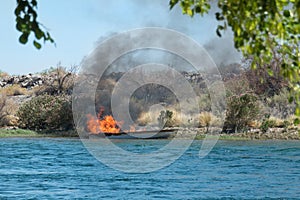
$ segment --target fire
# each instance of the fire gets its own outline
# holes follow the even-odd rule
[[[100,132],[116,134],[120,133],[120,129],[123,122],[116,121],[111,115],[107,115],[103,117],[102,116],[104,110],[101,106],[98,116],[96,117],[90,114],[87,115],[87,129],[90,133],[94,134],[98,134]],[[133,125],[131,128],[130,126],[130,130],[135,130]]]
[[[118,128],[117,123],[111,115],[107,115],[109,116],[105,116],[104,119],[99,121],[100,127],[101,132],[112,133],[118,133],[120,132],[120,128]]]
[[[94,134],[99,133],[101,129],[100,128],[100,124],[99,122],[100,120],[90,114],[88,114],[87,117],[88,118],[87,123],[87,127],[88,131]]]

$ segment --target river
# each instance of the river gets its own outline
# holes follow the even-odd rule
[[[143,174],[128,174],[110,168],[103,164],[93,157],[78,139],[29,139],[16,138],[12,139],[0,139],[0,199],[140,199],[200,199],[223,198],[300,198],[300,141],[219,141],[209,155],[202,159],[198,158],[201,141],[195,141],[185,154],[169,166],[154,172]],[[148,151],[147,146],[155,149],[165,144],[168,140],[125,140],[117,142],[119,146],[123,146],[137,152]]]

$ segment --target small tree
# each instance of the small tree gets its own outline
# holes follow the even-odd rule
[[[235,132],[242,131],[246,130],[248,127],[249,122],[250,122],[258,118],[259,112],[259,108],[258,99],[256,95],[251,93],[243,93],[245,94],[237,95],[233,95],[228,98],[227,106],[226,119],[224,125],[224,131],[228,131],[228,129]]]

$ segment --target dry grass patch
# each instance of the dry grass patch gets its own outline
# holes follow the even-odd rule
[[[199,125],[200,127],[204,127],[206,128],[206,132],[208,132],[209,128],[209,127],[213,126],[217,127],[221,127],[223,125],[222,120],[211,113],[209,112],[203,112],[201,113],[200,113],[198,118],[199,120]]]
[[[1,94],[0,97],[0,126],[17,126],[18,124],[18,118],[15,117],[15,115],[17,111],[18,108],[16,104],[11,100],[7,99],[7,96],[3,94]]]
[[[7,96],[25,95],[27,95],[29,93],[26,88],[22,88],[20,85],[16,84],[10,86],[8,86],[0,89],[0,93],[3,94],[5,94]]]

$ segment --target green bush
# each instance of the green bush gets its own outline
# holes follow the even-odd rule
[[[268,114],[266,114],[264,119],[261,124],[260,129],[263,133],[266,133],[267,132],[269,128],[271,128],[275,127],[276,123],[277,122],[273,119],[270,119],[270,115]]]
[[[19,109],[17,114],[19,118],[20,122],[20,126],[27,129],[36,130],[67,130],[73,128],[73,123],[71,102],[70,98],[66,96],[58,96],[43,95],[34,97],[29,101],[23,104]]]
[[[287,132],[289,125],[290,127],[290,122],[287,120],[282,120],[277,118],[271,117],[270,118],[270,114],[266,114],[261,124],[260,129],[263,133],[265,133],[267,132],[269,128],[283,128],[285,132],[286,130]]]
[[[171,127],[173,124],[173,112],[169,110],[165,110],[167,111],[161,111],[159,116],[158,118],[159,126],[162,127]]]
[[[248,125],[252,121],[256,120],[258,118],[259,114],[259,107],[258,98],[255,94],[249,93],[243,93],[245,94],[237,95],[233,95],[228,98],[227,103],[226,119],[224,125],[224,130],[222,131],[229,132],[227,131],[233,132],[244,131],[248,129]]]

